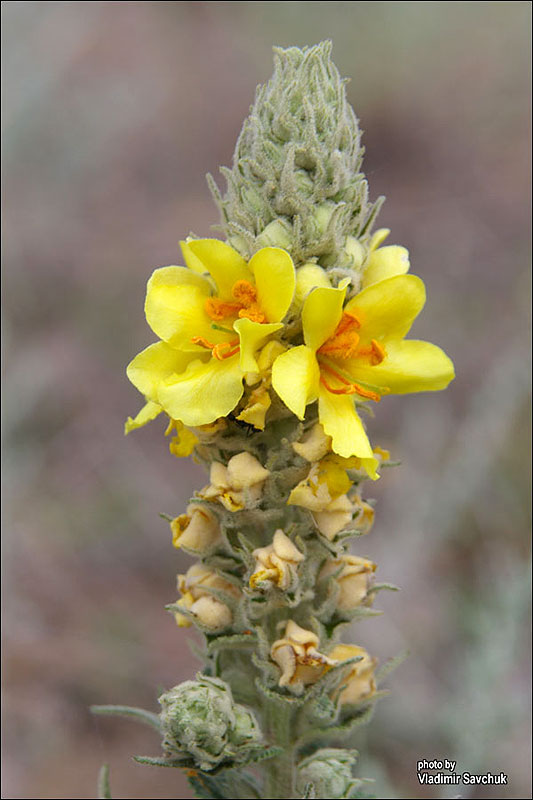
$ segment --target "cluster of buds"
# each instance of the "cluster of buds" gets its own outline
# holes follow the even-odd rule
[[[242,705],[235,702],[228,684],[219,679],[199,674],[195,681],[187,681],[161,695],[159,701],[161,708],[160,718],[163,737],[163,750],[170,760],[191,759],[198,768],[208,772],[223,764],[234,766],[246,760],[252,748],[261,742],[262,735],[253,713]]]

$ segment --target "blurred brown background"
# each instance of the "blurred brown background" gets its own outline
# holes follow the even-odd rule
[[[379,798],[429,797],[529,798],[529,395],[529,2],[7,2],[3,4],[4,85],[4,790],[5,798],[93,798],[99,765],[109,760],[114,798],[190,798],[181,773],[138,766],[130,755],[159,753],[158,737],[126,720],[92,719],[88,704],[114,702],[155,708],[157,692],[192,676],[198,665],[185,643],[193,634],[178,630],[163,604],[175,600],[174,576],[191,562],[171,547],[168,527],[157,512],[178,514],[205,477],[197,466],[170,457],[160,421],[124,439],[123,421],[140,407],[140,397],[124,376],[128,360],[154,339],[142,316],[145,283],[154,267],[179,262],[178,239],[192,230],[205,237],[218,219],[203,176],[228,163],[255,89],[272,71],[271,45],[307,45],[331,37],[340,73],[351,78],[348,93],[364,128],[371,196],[388,195],[380,220],[411,253],[412,270],[428,284],[428,304],[413,333],[441,345],[455,360],[458,378],[445,393],[385,399],[370,427],[371,437],[405,463],[366,490],[379,501],[376,526],[357,551],[379,561],[379,577],[401,585],[401,595],[380,594],[384,616],[362,624],[352,636],[383,660],[408,646],[412,655],[387,682],[394,692],[378,706],[374,721],[353,742],[361,752],[358,776],[374,777]],[[508,773],[509,787],[441,790],[417,785],[416,759],[456,758],[459,771]]]

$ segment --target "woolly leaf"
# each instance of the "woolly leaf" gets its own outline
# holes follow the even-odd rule
[[[157,714],[139,708],[117,705],[95,705],[90,707],[91,712],[98,715],[117,716],[128,717],[147,724],[160,732],[160,720]]]

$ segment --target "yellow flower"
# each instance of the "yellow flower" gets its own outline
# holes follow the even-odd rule
[[[148,411],[141,411],[141,419],[129,424],[138,427],[151,413],[155,417],[157,405],[171,417],[193,427],[207,424],[230,413],[237,405],[244,391],[243,380],[245,373],[259,371],[255,355],[269,337],[283,327],[282,321],[292,301],[295,285],[294,265],[288,253],[280,248],[266,247],[258,251],[248,263],[227,243],[212,238],[180,243],[187,267],[172,266],[156,269],[148,282],[145,309],[148,324],[160,339],[137,355],[127,368],[128,378],[147,399]]]
[[[304,560],[304,555],[299,551],[282,530],[278,529],[274,535],[272,544],[265,547],[254,550],[252,554],[256,561],[254,572],[251,576],[249,583],[252,588],[263,588],[261,584],[268,586],[273,584],[284,590],[289,589],[295,578],[298,564]]]
[[[425,303],[424,283],[417,276],[401,274],[368,285],[344,306],[346,283],[341,283],[338,288],[317,287],[307,297],[302,312],[304,345],[294,347],[278,357],[272,368],[272,385],[282,400],[299,419],[304,419],[306,406],[318,399],[319,419],[326,435],[331,437],[333,450],[342,457],[358,456],[369,476],[375,479],[378,464],[354,404],[368,399],[379,401],[382,394],[415,392],[444,389],[454,377],[453,364],[441,349],[427,342],[403,339]]]
[[[341,704],[356,704],[373,696],[376,691],[376,686],[374,674],[375,667],[377,663],[376,659],[372,658],[364,648],[354,645],[339,644],[330,652],[330,657],[337,660],[337,663],[354,657],[362,657],[361,660],[348,666],[349,671],[345,680],[346,687],[341,691],[339,698]]]
[[[312,632],[302,628],[290,619],[286,627],[284,638],[275,641],[271,648],[270,654],[272,659],[279,667],[282,672],[278,683],[280,687],[289,686],[299,689],[305,685],[315,683],[327,667],[335,665],[337,661],[321,653],[317,649],[320,639]]]

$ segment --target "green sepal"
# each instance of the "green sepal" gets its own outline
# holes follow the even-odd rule
[[[98,796],[98,800],[112,800],[109,778],[109,764],[103,764],[99,772],[98,779],[97,788]]]
[[[194,764],[193,759],[185,757],[182,759],[167,759],[163,757],[136,756],[138,755],[132,757],[138,763],[153,766],[172,768],[182,768],[187,767],[194,768]]]
[[[397,655],[387,661],[376,671],[375,675],[376,683],[380,682],[399,666],[408,658],[410,654],[409,650],[406,649]]]
[[[375,584],[370,587],[367,593],[367,595],[378,592],[383,590],[394,591],[392,592],[400,591],[400,587],[393,584],[387,583],[378,583],[380,584]]]
[[[94,705],[90,707],[90,711],[95,714],[100,715],[128,717],[147,724],[159,732],[161,731],[160,720],[158,715],[140,708],[117,705]]]
[[[306,784],[305,789],[304,787],[304,792],[301,796],[302,800],[314,800],[316,797],[316,793],[314,785],[311,781],[310,783]]]
[[[222,649],[233,649],[236,647],[240,649],[256,645],[256,637],[252,634],[229,634],[227,635],[213,637],[208,641],[207,648],[207,654],[211,656]]]

